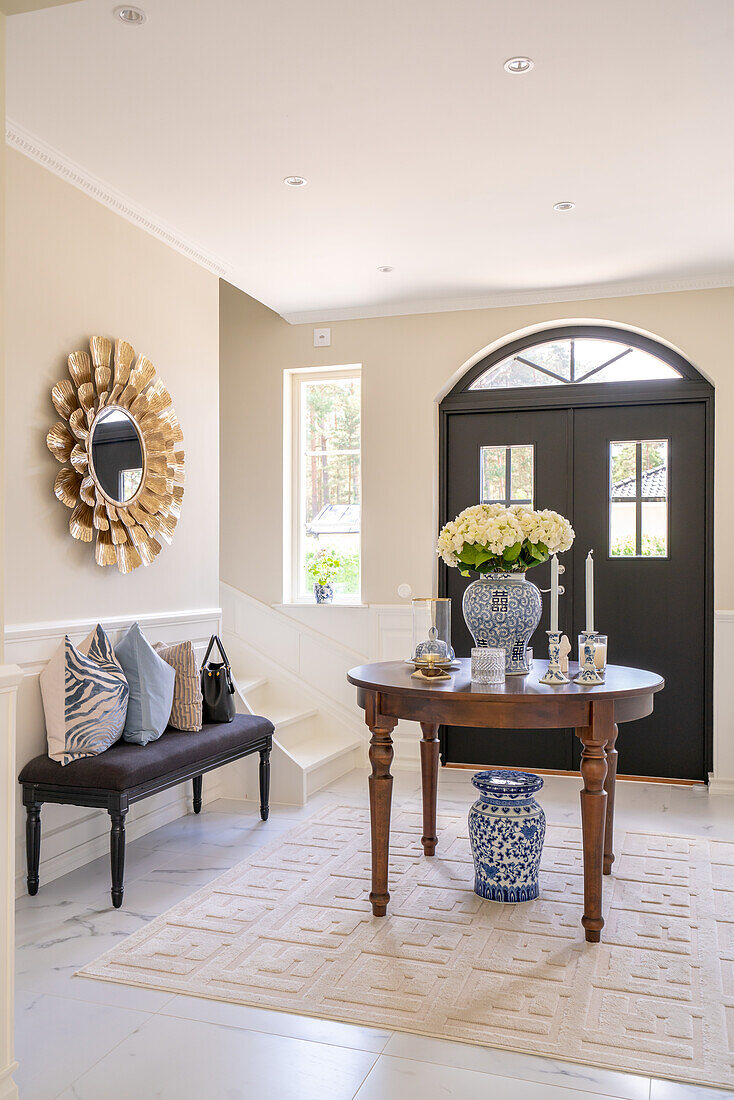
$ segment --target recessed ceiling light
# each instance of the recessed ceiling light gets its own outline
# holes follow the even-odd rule
[[[568,212],[573,210],[576,206],[575,202],[569,201],[564,201],[553,204],[553,210],[557,212]]]
[[[377,267],[377,271],[381,273],[390,273],[394,271],[394,267],[386,265]]]
[[[141,9],[129,6],[120,6],[114,9],[114,15],[122,22],[128,25],[139,26],[146,22],[146,15]]]
[[[283,182],[288,186],[296,188],[305,186],[308,181],[304,177],[296,175],[284,177]]]
[[[531,58],[520,56],[509,58],[504,64],[505,71],[511,74],[523,74],[528,72],[535,66]]]

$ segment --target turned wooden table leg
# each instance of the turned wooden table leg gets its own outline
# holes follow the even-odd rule
[[[396,724],[396,720],[379,714],[379,699],[375,697],[369,700],[366,710],[366,719],[371,732],[369,755],[372,771],[368,781],[370,803],[371,837],[372,887],[369,897],[374,916],[385,916],[390,897],[388,890],[388,872],[390,817],[393,780],[390,769],[394,754],[391,734]]]
[[[580,795],[583,843],[584,881],[584,912],[582,922],[588,942],[599,942],[604,922],[602,914],[602,883],[607,797],[605,786],[607,771],[606,746],[612,735],[614,706],[612,701],[600,701],[592,704],[592,725],[576,730],[583,746],[580,769],[584,785]]]
[[[437,828],[436,824],[439,759],[440,742],[438,736],[439,724],[421,723],[422,737],[420,745],[422,788],[423,835],[421,839],[425,856],[434,856],[437,843]]]
[[[604,849],[603,872],[606,876],[610,874],[615,859],[614,850],[614,841],[613,837],[615,793],[618,753],[616,749],[616,742],[618,734],[618,727],[616,722],[613,726],[613,732],[606,743],[606,750],[607,772],[604,786],[607,796]]]

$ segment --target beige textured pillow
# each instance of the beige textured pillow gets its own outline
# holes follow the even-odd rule
[[[192,643],[187,641],[170,645],[160,642],[156,643],[153,648],[160,657],[175,669],[176,673],[172,708],[169,723],[173,728],[183,731],[199,731],[202,726],[202,699],[200,675]]]

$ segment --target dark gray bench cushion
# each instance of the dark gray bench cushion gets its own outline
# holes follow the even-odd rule
[[[238,748],[243,748],[272,734],[274,727],[267,718],[238,713],[231,723],[216,723],[205,725],[198,732],[180,732],[169,727],[157,741],[141,746],[120,741],[101,754],[74,761],[64,766],[45,755],[38,756],[26,764],[19,776],[19,782],[56,786],[122,791]]]

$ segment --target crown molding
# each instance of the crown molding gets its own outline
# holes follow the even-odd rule
[[[292,325],[421,314],[561,303],[640,295],[714,289],[734,286],[734,272],[725,274],[635,279],[579,286],[491,292],[464,298],[411,299],[403,301],[311,310],[277,310],[282,318]],[[197,264],[242,289],[233,269],[220,258],[207,252],[125,196],[13,120],[6,118],[6,143],[36,162]]]
[[[422,299],[380,304],[307,311],[284,311],[279,314],[290,324],[307,324],[433,313],[561,303],[575,301],[593,301],[598,299],[734,287],[734,272],[713,276],[698,276],[632,280],[610,283],[542,289],[496,292],[459,299]]]
[[[232,281],[232,272],[222,260],[204,251],[150,213],[41,139],[11,119],[6,119],[6,143],[97,201],[197,264],[221,278]]]

